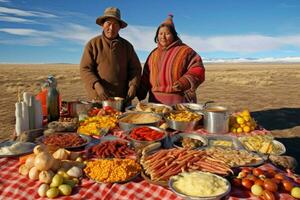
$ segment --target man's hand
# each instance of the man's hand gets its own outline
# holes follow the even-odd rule
[[[134,86],[130,86],[128,90],[127,96],[126,99],[131,100],[136,96],[136,87]]]
[[[98,82],[96,82],[94,86],[96,92],[98,96],[98,98],[100,101],[107,100],[109,97],[105,91],[105,90],[102,85]]]

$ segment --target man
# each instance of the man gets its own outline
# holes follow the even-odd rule
[[[124,97],[128,103],[136,96],[136,89],[140,82],[141,70],[141,64],[132,45],[125,39],[119,36],[120,29],[125,28],[128,24],[121,19],[120,11],[118,8],[110,7],[105,9],[103,16],[97,18],[96,23],[101,26],[103,30],[102,34],[92,39],[86,44],[82,57],[80,65],[80,74],[90,99],[95,100],[106,100],[110,97]]]

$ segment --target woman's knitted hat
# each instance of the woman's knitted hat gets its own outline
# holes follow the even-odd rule
[[[166,19],[162,24],[164,24],[174,27],[175,30],[175,26],[173,22],[173,15],[171,14],[170,13]]]

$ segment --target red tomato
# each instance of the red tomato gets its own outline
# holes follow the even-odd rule
[[[275,200],[275,195],[271,192],[267,190],[264,190],[262,193],[262,198],[265,200]]]
[[[255,182],[256,186],[257,185],[263,186],[264,182],[263,180],[259,179],[258,178]]]
[[[252,168],[248,167],[244,167],[241,171],[242,172],[244,172],[248,174],[252,174]]]
[[[293,184],[293,183],[287,180],[282,180],[282,185],[285,191],[290,192],[292,189],[294,185]]]
[[[254,168],[252,171],[253,175],[258,176],[265,173],[264,172],[262,169],[258,168]]]
[[[275,178],[271,178],[272,182],[277,183],[275,184],[280,184],[282,182],[280,180]]]
[[[242,185],[242,180],[238,178],[233,178],[231,182],[234,186],[239,187]]]
[[[245,188],[250,189],[251,189],[251,188],[254,183],[254,182],[247,178],[243,178],[242,180],[242,184]]]
[[[271,169],[267,170],[266,176],[269,178],[273,178],[275,176],[276,172],[274,169]]]
[[[278,173],[274,175],[274,178],[279,180],[283,180],[286,179],[285,175],[281,173]]]
[[[255,182],[258,178],[255,176],[251,174],[248,174],[247,178],[252,181]]]
[[[278,189],[278,185],[274,182],[271,180],[268,179],[264,181],[264,185],[263,185],[266,191],[267,190],[271,192],[276,192]]]

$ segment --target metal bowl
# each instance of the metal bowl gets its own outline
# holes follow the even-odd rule
[[[160,121],[161,121],[162,117],[159,115],[154,113],[146,112],[126,112],[118,117],[118,121],[119,127],[123,130],[129,130],[137,126],[158,126]],[[139,117],[140,119],[141,115],[145,115],[144,118],[146,118],[150,116],[152,116],[158,120],[150,121],[152,122],[148,122],[142,123],[144,122],[138,123],[132,123],[121,121],[126,117],[130,115],[136,115],[138,119]]]
[[[152,126],[138,126],[131,128],[128,132],[128,136],[129,140],[133,143],[133,146],[137,149],[143,148],[144,147],[150,144],[157,142],[163,142],[166,138],[168,134],[162,129]],[[140,127],[147,127],[152,129],[156,131],[162,132],[164,135],[160,138],[156,140],[148,141],[143,141],[134,139],[130,137],[130,135],[133,129],[138,128]]]
[[[198,135],[200,134],[190,133],[181,133],[179,134],[174,135],[171,139],[172,143],[172,147],[173,146],[177,148],[183,148],[181,144],[178,144],[179,141],[184,138],[189,138],[201,141],[203,144],[201,146],[193,148],[196,149],[200,149],[204,148],[208,146],[208,139],[206,137],[202,136]]]
[[[173,185],[176,180],[176,177],[180,176],[180,174],[176,176],[172,176],[169,180],[168,185],[171,190],[172,191],[177,195],[183,198],[183,199],[194,200],[218,200],[227,195],[231,190],[231,186],[230,182],[226,179],[220,176],[207,172],[196,171],[199,173],[202,173],[209,174],[212,176],[214,176],[222,180],[228,185],[227,190],[220,194],[215,196],[192,196],[184,194],[176,190],[176,189]],[[200,187],[203,185],[196,185]],[[185,173],[187,173],[186,171]]]
[[[146,112],[151,112],[162,115],[167,112],[164,112],[160,111],[162,112],[155,111],[155,107],[160,108],[164,108],[168,109],[167,113],[168,112],[172,110],[174,109],[170,106],[164,104],[156,103],[145,103],[146,106],[150,106],[149,110],[145,110],[141,111],[142,110],[137,110],[137,107],[132,105],[133,106],[129,106],[125,108],[126,113],[127,112],[131,111]]]
[[[244,148],[241,142],[235,137],[227,135],[217,135],[211,134],[207,136],[208,141],[208,145],[211,147],[218,147],[229,148],[238,150],[240,149],[244,149]],[[222,142],[223,141],[225,142]]]
[[[122,111],[124,106],[124,98],[120,97],[113,97],[107,100],[103,101],[102,100],[102,104],[103,108],[105,106],[110,106],[119,111]]]
[[[204,106],[203,104],[189,103],[181,103],[180,105],[179,103],[177,107],[175,104],[176,109],[179,110],[186,110],[184,109],[194,111],[199,111],[203,110]]]
[[[172,111],[164,115],[164,118],[169,128],[171,128],[175,130],[182,131],[190,131],[195,130],[199,123],[202,118],[203,117],[198,113],[195,113],[201,116],[201,118],[199,120],[189,121],[178,121],[169,119],[168,116],[172,113],[176,113],[181,112],[183,111]]]

